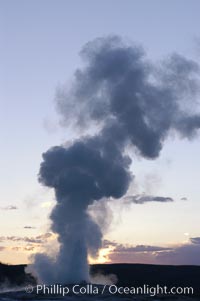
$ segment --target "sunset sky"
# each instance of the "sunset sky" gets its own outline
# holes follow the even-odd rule
[[[82,63],[79,53],[83,45],[97,37],[115,34],[142,46],[146,52],[149,59],[157,63],[174,51],[199,63],[200,55],[200,21],[199,16],[200,4],[198,0],[185,1],[181,0],[168,1],[152,0],[101,1],[87,0],[83,1],[47,0],[20,0],[16,1],[0,0],[0,7],[0,80],[1,84],[0,95],[1,106],[0,118],[1,153],[0,160],[1,182],[0,189],[0,261],[10,263],[27,263],[31,254],[43,250],[47,247],[54,251],[56,247],[54,241],[57,237],[51,231],[48,217],[55,202],[53,191],[38,183],[38,174],[43,152],[52,146],[68,142],[77,137],[77,132],[61,125],[60,116],[56,109],[54,99],[57,88],[64,84],[69,86],[74,72]],[[105,232],[104,248],[101,252],[99,262],[107,261],[116,262],[137,262],[167,264],[200,264],[200,183],[200,135],[192,139],[181,139],[176,136],[168,138],[158,159],[148,160],[132,154],[133,161],[131,169],[135,177],[128,194],[167,197],[174,200],[170,202],[149,202],[142,204],[123,204],[118,200],[109,200],[110,222]],[[198,102],[194,109],[200,111]]]

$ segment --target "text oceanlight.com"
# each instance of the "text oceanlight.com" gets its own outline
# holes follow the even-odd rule
[[[157,286],[152,286],[145,284],[142,286],[137,286],[125,287],[114,285],[95,285],[91,284],[83,285],[77,284],[70,286],[65,286],[56,284],[54,285],[38,285],[35,287],[29,286],[25,289],[27,293],[32,293],[48,295],[58,295],[62,296],[71,295],[101,295],[105,294],[116,295],[146,295],[150,296],[163,295],[193,295],[194,291],[192,287],[171,287],[156,285]]]

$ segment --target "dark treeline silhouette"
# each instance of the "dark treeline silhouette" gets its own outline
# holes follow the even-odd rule
[[[151,286],[156,286],[157,285],[171,287],[193,287],[194,291],[194,296],[200,296],[200,266],[173,266],[161,265],[139,264],[125,264],[122,263],[118,264],[96,264],[90,266],[90,274],[92,275],[99,274],[108,275],[112,274],[116,275],[117,279],[116,285],[121,286],[135,287],[142,286],[145,284]],[[29,283],[36,284],[36,280],[29,274],[25,273],[26,265],[8,265],[0,263],[0,287],[6,285],[11,286],[21,286]]]
[[[10,287],[15,286],[19,286],[30,283],[32,284],[36,284],[36,281],[32,275],[25,273],[25,269],[26,265],[25,264],[17,265],[11,265],[0,263],[0,288],[6,286]]]

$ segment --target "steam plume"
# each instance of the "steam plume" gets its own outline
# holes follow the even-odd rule
[[[61,146],[53,147],[43,154],[43,161],[40,168],[39,180],[43,185],[54,188],[57,202],[51,213],[52,230],[57,233],[60,246],[59,252],[54,260],[43,254],[36,254],[34,268],[42,281],[47,283],[78,282],[84,280],[89,281],[88,255],[96,256],[101,245],[102,235],[100,227],[94,222],[88,212],[88,206],[95,201],[107,198],[120,198],[125,195],[133,177],[129,169],[132,159],[126,155],[126,148],[133,148],[142,156],[148,159],[154,159],[158,157],[165,139],[170,133],[175,131],[183,137],[191,138],[195,135],[200,126],[200,115],[184,110],[184,101],[192,102],[198,90],[198,76],[199,68],[196,63],[177,54],[173,55],[158,68],[146,59],[144,51],[140,47],[126,44],[119,37],[100,38],[86,44],[81,53],[86,65],[75,72],[74,82],[70,91],[60,90],[57,95],[57,106],[63,117],[63,121],[67,126],[72,123],[80,128],[95,128],[95,134],[91,136],[85,136],[72,143],[69,147]]]

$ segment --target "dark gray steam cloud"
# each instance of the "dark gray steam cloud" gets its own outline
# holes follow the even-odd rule
[[[80,138],[68,147],[60,146],[53,147],[43,154],[43,161],[40,168],[39,179],[42,184],[55,189],[57,203],[51,214],[52,230],[57,233],[60,246],[60,251],[54,260],[43,254],[36,255],[34,267],[41,281],[48,283],[89,281],[88,263],[87,259],[88,255],[95,256],[101,246],[102,233],[100,228],[92,219],[88,212],[88,206],[95,201],[107,198],[120,198],[125,195],[129,186],[132,176],[129,170],[131,158],[124,154],[127,147],[133,147],[144,157],[151,159],[158,157],[165,139],[172,131],[176,131],[183,137],[189,138],[195,135],[200,126],[200,115],[183,110],[182,99],[192,102],[198,90],[197,79],[199,68],[196,63],[179,55],[174,55],[158,68],[146,59],[144,51],[139,47],[125,44],[119,37],[99,38],[87,44],[80,53],[86,65],[75,72],[74,82],[70,91],[59,90],[57,97],[58,108],[63,117],[63,122],[68,126],[72,123],[80,128],[95,129],[95,135]],[[162,199],[153,199],[158,202]]]
[[[89,126],[92,121],[97,124],[101,124],[103,137],[108,139],[112,137],[113,144],[119,144],[130,143],[138,149],[142,156],[149,158],[154,158],[158,156],[164,140],[171,130],[176,130],[184,137],[192,136],[200,126],[200,115],[194,114],[182,111],[183,101],[186,95],[190,98],[194,96],[198,90],[197,81],[197,76],[199,73],[199,67],[196,63],[177,54],[172,55],[168,60],[163,63],[159,69],[147,60],[142,49],[124,44],[119,37],[97,39],[89,43],[83,48],[81,54],[86,63],[85,69],[76,71],[74,84],[69,94],[62,92],[58,93],[57,101],[59,111],[63,115],[63,119],[67,125],[71,121],[81,126]]]

